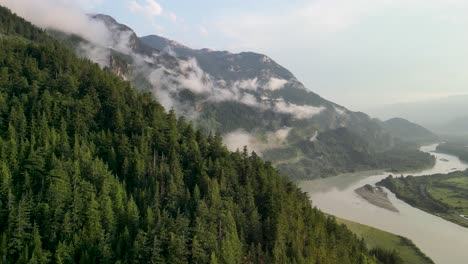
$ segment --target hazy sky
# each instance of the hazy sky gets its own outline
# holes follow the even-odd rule
[[[253,51],[266,54],[293,72],[308,88],[326,98],[355,110],[364,110],[379,104],[414,101],[468,93],[468,1],[461,0],[269,0],[125,0],[43,0],[49,2],[66,2],[76,4],[88,12],[105,13],[113,16],[119,21],[132,27],[139,35],[158,34],[175,40],[192,47],[199,48],[205,47],[233,51]]]

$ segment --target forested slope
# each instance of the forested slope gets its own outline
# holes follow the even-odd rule
[[[411,143],[422,144],[420,145],[431,144],[440,141],[439,137],[435,134],[421,125],[414,123],[402,118],[394,118],[387,120],[380,123],[384,130],[391,134],[393,136],[400,139],[404,142]]]
[[[251,52],[232,53],[225,51],[195,50],[170,40],[155,36],[139,39],[133,30],[107,15],[92,15],[92,21],[98,26],[106,26],[110,41],[91,41],[68,32],[60,32],[48,29],[48,33],[75,50],[77,54],[106,66],[124,79],[130,81],[137,90],[150,91],[167,109],[174,107],[175,112],[194,121],[195,126],[203,129],[205,133],[219,131],[228,139],[241,137],[245,140],[226,140],[227,145],[233,150],[248,145],[266,160],[271,161],[274,166],[293,180],[301,180],[332,176],[342,173],[366,170],[391,168],[396,171],[415,170],[431,166],[434,160],[430,155],[420,152],[417,145],[410,145],[392,136],[382,128],[379,122],[362,113],[349,111],[344,107],[327,100],[307,88],[288,70],[267,56]]]
[[[454,139],[456,140],[450,140],[449,142],[445,142],[438,145],[436,150],[441,153],[445,153],[457,156],[461,160],[465,162],[468,162],[468,141],[466,140],[458,140]]]
[[[0,262],[5,263],[372,263],[376,261],[360,240],[347,229],[311,206],[307,196],[274,169],[271,165],[262,161],[254,154],[227,151],[218,135],[205,137],[182,118],[177,119],[172,110],[168,113],[148,95],[134,92],[128,82],[123,82],[108,70],[101,70],[98,65],[78,58],[70,51],[35,27],[0,6]],[[398,259],[387,257],[378,250],[380,259]]]

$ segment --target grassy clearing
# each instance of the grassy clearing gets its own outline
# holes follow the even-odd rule
[[[428,212],[465,227],[468,227],[468,220],[460,215],[468,216],[468,170],[463,172],[455,172],[448,174],[438,174],[422,177],[413,177],[397,178],[389,177],[378,183],[383,185],[396,194],[397,197],[414,206]]]
[[[347,220],[339,218],[337,218],[337,223],[344,224],[359,237],[364,239],[366,242],[368,247],[371,248],[379,247],[388,250],[396,250],[403,259],[405,263],[417,264],[421,264],[434,263],[431,259],[424,254],[412,241],[406,238],[387,232],[368,226]]]

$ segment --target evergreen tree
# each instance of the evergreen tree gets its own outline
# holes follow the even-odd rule
[[[376,250],[370,251],[349,230],[311,206],[307,196],[254,153],[250,155],[247,151],[231,153],[223,145],[220,133],[207,137],[183,118],[177,118],[173,109],[166,113],[161,105],[154,101],[151,94],[139,93],[109,70],[75,56],[71,51],[39,29],[0,6],[0,144],[0,262],[5,263],[217,263],[373,263],[376,257],[386,263],[399,263],[395,253]]]

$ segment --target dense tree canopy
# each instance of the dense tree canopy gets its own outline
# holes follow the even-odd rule
[[[377,261],[361,241],[347,229],[311,206],[307,196],[254,153],[249,155],[247,150],[232,153],[225,148],[219,135],[205,136],[182,118],[177,119],[173,111],[166,112],[150,95],[135,93],[129,84],[91,62],[79,59],[70,51],[25,21],[0,7],[0,262],[5,263],[373,263]]]

